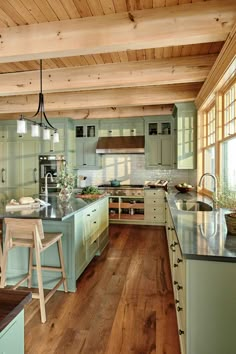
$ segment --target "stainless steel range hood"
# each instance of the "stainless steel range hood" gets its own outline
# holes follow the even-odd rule
[[[144,154],[144,136],[121,136],[117,137],[99,137],[96,149],[96,153],[101,154]]]

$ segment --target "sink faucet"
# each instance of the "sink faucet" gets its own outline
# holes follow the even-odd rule
[[[200,178],[198,186],[200,187],[204,178],[207,176],[209,176],[213,179],[214,183],[213,192],[214,192],[216,197],[217,197],[217,191],[218,193],[217,186],[217,178],[214,174],[208,173],[204,173]]]
[[[45,196],[48,196],[48,183],[47,179],[50,175],[50,179],[52,183],[53,181],[53,177],[51,173],[49,171],[45,176]]]

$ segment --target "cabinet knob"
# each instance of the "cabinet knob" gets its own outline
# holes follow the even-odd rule
[[[180,329],[179,331],[179,335],[183,335],[184,333],[184,331]]]
[[[177,263],[179,263],[183,262],[183,260],[179,258],[177,259]]]
[[[183,308],[179,306],[177,306],[177,311],[179,312],[183,310]]]
[[[176,285],[179,283],[176,281],[173,282],[175,286]]]
[[[174,267],[178,267],[178,264],[174,263]]]
[[[177,305],[179,302],[179,300],[176,299],[175,302]]]
[[[177,289],[178,291],[183,289],[183,286],[177,285]]]
[[[91,214],[87,214],[88,218],[90,215]]]
[[[175,252],[174,245],[175,244],[171,244],[170,247],[170,249],[174,252]]]
[[[94,225],[95,224],[98,222],[94,221]]]

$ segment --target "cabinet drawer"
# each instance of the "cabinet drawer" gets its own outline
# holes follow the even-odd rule
[[[162,199],[164,200],[165,195],[165,191],[162,189],[155,189],[153,190],[145,190],[145,198],[146,198],[150,199],[148,198]]]

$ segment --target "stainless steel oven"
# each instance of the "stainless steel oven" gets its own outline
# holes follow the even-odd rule
[[[45,180],[47,173],[51,173],[53,179],[52,181],[50,175],[47,176],[48,193],[57,192],[59,191],[57,187],[56,179],[60,170],[66,163],[64,155],[40,155],[39,158],[39,193],[44,193],[45,189]]]

